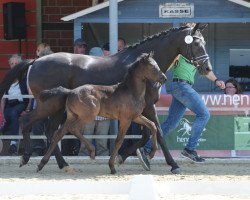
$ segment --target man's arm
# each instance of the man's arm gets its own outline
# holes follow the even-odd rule
[[[209,80],[213,81],[216,85],[222,89],[225,89],[225,85],[224,81],[220,80],[218,80],[214,73],[212,72],[214,71],[210,71],[206,76]]]

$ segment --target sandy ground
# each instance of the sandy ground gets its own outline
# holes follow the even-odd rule
[[[76,171],[73,173],[66,173],[62,170],[59,170],[54,159],[50,161],[41,172],[36,173],[36,166],[38,163],[40,158],[33,158],[28,165],[21,168],[19,168],[17,159],[13,160],[9,159],[0,160],[0,183],[15,183],[19,184],[36,183],[42,183],[48,181],[51,183],[64,183],[85,181],[96,182],[118,181],[122,182],[131,181],[135,175],[141,174],[144,175],[152,175],[155,182],[162,182],[175,181],[179,182],[188,181],[196,181],[197,183],[207,181],[216,181],[235,182],[250,181],[250,159],[207,159],[206,163],[202,164],[195,164],[185,160],[177,158],[177,161],[182,170],[182,175],[173,175],[170,171],[170,167],[165,164],[164,160],[160,159],[151,160],[151,171],[144,171],[139,162],[136,158],[129,160],[124,164],[120,166],[116,166],[117,171],[117,175],[111,175],[108,166],[108,160],[103,159],[92,162],[87,159],[85,161],[73,160],[68,160],[72,167],[74,167]],[[13,194],[1,195],[0,199],[18,199],[22,200],[33,199],[59,199],[63,200],[70,199],[84,199],[88,200],[97,199],[107,199],[111,200],[120,199],[118,200],[128,199],[128,194],[94,194],[79,194],[43,195],[18,195],[13,192]],[[250,199],[250,195],[232,195],[222,194],[224,195],[212,194],[200,195],[198,190],[197,193],[191,194],[158,194],[160,199],[172,199],[181,200],[193,198],[191,200],[202,199],[216,199],[220,200],[229,199]]]

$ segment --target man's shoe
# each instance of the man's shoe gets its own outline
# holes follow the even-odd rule
[[[188,150],[186,147],[181,153],[182,156],[188,158],[194,162],[198,163],[202,163],[205,162],[205,159],[199,156],[196,151],[192,150]]]
[[[143,167],[146,171],[150,171],[150,164],[149,160],[148,160],[143,148],[138,148],[136,151],[136,153]]]

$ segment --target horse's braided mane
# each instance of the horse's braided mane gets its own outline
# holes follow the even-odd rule
[[[127,72],[124,78],[120,84],[119,83],[119,87],[120,87],[126,83],[129,78],[131,78],[132,75],[136,69],[139,64],[140,60],[146,57],[148,57],[148,54],[146,53],[142,53],[133,63],[129,64],[129,67]]]
[[[178,28],[171,28],[165,31],[160,32],[153,35],[147,37],[138,43],[135,43],[125,48],[124,50],[132,48],[133,49],[142,44],[152,40],[156,38],[165,37],[170,33],[177,31],[183,30],[187,28],[191,28],[187,26],[182,26]]]

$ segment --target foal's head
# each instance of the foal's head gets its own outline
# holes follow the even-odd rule
[[[151,53],[143,53],[137,60],[140,67],[140,74],[144,76],[145,79],[157,82],[160,82],[162,85],[166,80],[167,79],[166,77],[162,72],[159,67],[155,60],[153,58],[153,52],[149,52]]]

